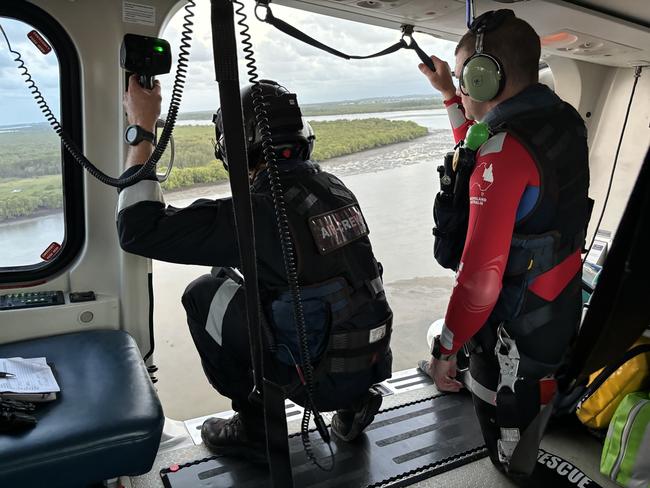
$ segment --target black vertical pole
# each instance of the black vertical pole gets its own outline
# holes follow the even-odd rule
[[[261,313],[258,286],[253,218],[249,184],[248,166],[240,92],[233,6],[230,0],[211,0],[211,13],[213,52],[216,78],[219,88],[224,134],[228,155],[230,181],[241,264],[245,282],[246,314],[255,386],[250,401],[261,401],[263,396],[266,431],[267,456],[269,463],[272,485],[277,488],[292,488],[293,484],[288,444],[284,396],[281,388],[266,379],[264,373],[264,357],[266,353],[261,332]]]

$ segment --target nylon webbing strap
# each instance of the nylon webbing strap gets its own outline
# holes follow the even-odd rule
[[[518,442],[510,459],[508,468],[511,473],[521,473],[527,475],[531,474],[536,466],[539,446],[553,411],[553,406],[554,402],[548,402],[541,410],[530,425],[526,428]]]
[[[328,352],[326,360],[327,364],[324,372],[329,373],[353,373],[369,369],[373,365],[382,359],[388,347],[390,339],[390,328],[385,338],[363,349],[355,351],[354,350],[345,352],[341,350],[337,351]]]
[[[355,55],[349,55],[324,44],[306,34],[282,20],[274,16],[269,6],[263,5],[267,10],[267,14],[263,21],[273,26],[282,32],[300,41],[336,56],[347,60],[354,59],[368,59],[383,56],[397,51],[407,46],[406,42],[402,39],[396,43],[381,51],[373,54],[363,56]]]
[[[518,336],[526,336],[534,332],[538,329],[552,320],[559,308],[555,301],[545,305],[532,311],[519,316],[515,320],[508,322],[507,327],[514,334]]]
[[[366,347],[385,338],[391,332],[391,321],[389,320],[371,329],[357,330],[332,333],[330,336],[330,343],[329,348],[333,351],[346,351]]]
[[[428,66],[434,72],[435,68],[429,56],[421,49],[412,36],[412,27],[407,34],[410,38],[410,43],[407,43],[402,37],[399,41],[385,49],[376,53],[368,55],[349,55],[327,45],[315,39],[284,21],[274,16],[270,8],[269,1],[258,1],[256,7],[256,15],[259,20],[267,23],[284,33],[302,42],[341,58],[348,60],[353,59],[359,60],[379,57],[394,53],[402,49],[410,49],[414,50],[422,62]],[[266,9],[266,14],[263,18],[257,15],[257,9],[262,7]]]
[[[262,368],[261,361],[259,293],[257,275],[253,218],[248,176],[248,168],[237,65],[237,55],[232,3],[227,0],[211,0],[211,14],[213,45],[213,53],[215,64],[215,77],[219,85],[224,135],[227,141],[230,164],[229,179],[231,187],[237,238],[243,273],[247,284],[245,288],[246,308],[246,317],[249,331],[251,354],[256,387],[260,392],[262,387],[261,379]]]
[[[226,139],[230,166],[230,181],[238,245],[245,282],[246,314],[255,387],[252,395],[255,401],[259,401],[262,388],[266,423],[267,457],[269,462],[272,487],[293,488],[293,481],[287,435],[284,402],[281,390],[266,379],[264,373],[265,354],[261,331],[261,315],[256,258],[254,225],[248,173],[248,167],[238,73],[237,48],[235,33],[233,3],[229,0],[211,0],[211,18],[213,53],[215,68],[215,77],[218,82],[223,120],[223,132]]]

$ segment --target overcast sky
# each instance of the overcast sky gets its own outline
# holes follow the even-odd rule
[[[310,103],[374,97],[433,93],[433,90],[417,68],[418,59],[414,51],[401,51],[378,59],[350,61],[338,58],[295,40],[256,19],[249,4],[247,11],[259,72],[262,78],[276,79],[298,94],[299,103]],[[397,41],[400,35],[398,31],[333,18],[273,5],[274,14],[319,40],[349,54],[370,54],[385,48]],[[214,81],[208,0],[198,0],[197,4],[189,73],[180,111],[213,110],[218,106],[217,86]],[[4,39],[0,37],[0,125],[15,123],[36,122],[44,120],[35,104],[8,51]],[[35,79],[53,108],[58,106],[57,86],[58,68],[53,52],[44,57],[26,38],[29,28],[23,24],[5,19],[0,19],[14,48],[20,51]],[[424,34],[416,34],[417,41],[425,51],[452,62],[454,43],[440,40]],[[161,35],[171,42],[174,58],[172,74],[175,72],[183,13],[182,8]],[[159,77],[163,84],[164,112],[167,106],[173,75]],[[248,79],[240,61],[240,78],[243,83]]]

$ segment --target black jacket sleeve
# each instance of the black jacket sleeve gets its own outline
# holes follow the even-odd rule
[[[121,191],[129,193],[128,203],[122,208],[118,207],[117,228],[120,244],[124,251],[150,258],[174,263],[219,266],[239,266],[239,258],[232,203],[230,198],[215,200],[199,199],[186,208],[165,207],[165,203],[140,190],[144,188],[152,188],[159,183],[146,180]]]

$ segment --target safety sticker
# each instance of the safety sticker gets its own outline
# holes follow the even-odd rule
[[[350,243],[355,240],[368,235],[369,233],[366,223],[358,204],[353,204],[309,219],[309,225],[317,247],[321,254],[327,254]]]
[[[62,246],[58,243],[56,242],[52,242],[45,250],[41,255],[40,257],[45,261],[51,261],[59,252],[60,251]]]
[[[52,51],[52,47],[48,43],[36,30],[32,30],[26,35],[36,47],[45,55]]]
[[[127,1],[123,1],[123,22],[153,26],[155,25],[155,7],[150,5],[143,4]]]

